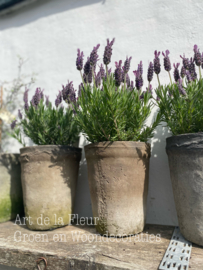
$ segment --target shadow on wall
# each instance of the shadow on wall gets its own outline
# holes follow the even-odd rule
[[[4,30],[10,28],[16,27],[20,27],[24,25],[35,21],[41,18],[49,16],[53,14],[61,13],[70,9],[76,9],[82,6],[92,5],[98,3],[104,4],[106,0],[56,0],[47,0],[39,1],[39,0],[29,5],[5,15],[1,15],[0,18],[0,30]],[[33,12],[36,8],[38,12]],[[17,15],[19,17],[17,21],[16,19]]]
[[[168,158],[165,150],[166,142],[166,138],[172,135],[168,130],[165,123],[163,123],[157,127],[153,139],[151,140],[152,150],[150,161],[149,180],[149,187],[147,207],[147,223],[159,224],[164,225],[170,225],[177,226],[178,222],[174,199],[173,194],[168,162]]]

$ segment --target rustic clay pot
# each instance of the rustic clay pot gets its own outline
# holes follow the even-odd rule
[[[19,158],[19,154],[0,154],[0,222],[4,222],[10,220],[15,219],[17,215],[21,215],[23,212],[23,201],[21,181],[21,172],[20,163],[18,159]]]
[[[29,229],[36,230],[49,230],[64,226],[70,223],[76,191],[76,185],[78,176],[79,164],[81,157],[81,150],[80,148],[65,146],[46,145],[44,146],[37,146],[27,147],[20,149],[20,156],[22,175],[22,181],[24,205],[26,218],[32,218],[26,221],[26,224]]]
[[[171,137],[166,139],[167,144],[166,151],[168,155],[171,179],[172,183],[174,196],[178,218],[180,230],[184,237],[188,240],[194,243],[199,245],[203,245],[203,133],[196,133],[192,134],[185,134]]]
[[[90,189],[93,214],[95,221],[96,230],[103,235],[119,237],[129,235],[136,234],[143,231],[145,225],[146,215],[146,207],[148,188],[149,162],[150,154],[150,145],[142,142],[120,141],[114,142],[103,142],[91,144],[85,146],[85,152],[87,163],[88,173],[88,177]]]

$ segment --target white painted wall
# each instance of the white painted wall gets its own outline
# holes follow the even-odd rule
[[[124,60],[127,55],[133,57],[131,71],[135,69],[139,61],[143,60],[145,71],[145,80],[148,63],[153,59],[153,53],[155,49],[162,50],[170,49],[172,62],[180,60],[179,55],[185,52],[188,56],[192,54],[193,45],[197,44],[202,47],[203,33],[202,28],[203,4],[202,0],[144,0],[140,1],[129,0],[42,0],[30,5],[11,14],[0,18],[0,80],[10,80],[16,76],[17,68],[17,54],[29,59],[23,71],[28,74],[35,72],[39,73],[36,85],[44,88],[47,94],[54,100],[57,92],[61,89],[61,84],[65,84],[68,80],[73,80],[76,87],[80,82],[80,77],[75,67],[76,49],[81,48],[87,57],[96,43],[101,43],[100,54],[102,60],[103,50],[106,43],[106,38],[116,38],[113,54],[113,63],[120,59]],[[164,127],[159,127],[152,142],[152,154],[150,166],[150,176],[147,223],[175,225],[177,221],[170,180],[167,157],[165,153],[165,138],[170,135]],[[91,216],[91,206],[87,178],[87,171],[85,162],[83,158],[79,180],[76,207],[75,211],[82,216]],[[14,152],[20,147],[12,141],[6,150]],[[168,77],[162,66],[161,83],[168,83]],[[156,80],[152,84],[157,85]]]

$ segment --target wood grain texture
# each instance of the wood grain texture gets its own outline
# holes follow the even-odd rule
[[[173,227],[169,226],[153,225],[146,225],[145,230],[143,233],[130,238],[112,238],[102,237],[96,234],[94,226],[78,226],[74,225],[65,227],[51,231],[45,231],[41,232],[28,230],[25,226],[16,225],[11,221],[0,224],[0,264],[31,270],[37,269],[36,264],[36,260],[40,257],[45,257],[48,263],[47,270],[88,270],[157,270],[161,261],[169,244],[173,231]],[[192,252],[189,269],[194,270],[203,269],[203,248],[193,245]],[[17,230],[18,234],[27,235],[24,241],[17,242],[20,238],[14,239],[14,235]],[[152,235],[160,234],[160,241],[154,240]],[[40,266],[42,270],[44,269],[44,262],[40,262]],[[75,233],[79,235],[78,239],[74,238]],[[37,237],[33,242],[33,237]],[[42,240],[47,240],[47,242],[42,242]],[[43,234],[47,236],[42,237]]]

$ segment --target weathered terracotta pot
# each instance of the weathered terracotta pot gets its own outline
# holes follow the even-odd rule
[[[129,235],[136,234],[143,231],[145,225],[146,215],[146,206],[148,190],[149,161],[150,155],[150,145],[142,142],[120,141],[114,142],[103,142],[91,144],[85,146],[85,152],[87,163],[88,173],[88,177],[90,189],[93,214],[97,231],[103,235],[119,237]]]
[[[21,181],[21,172],[20,163],[18,159],[19,158],[19,154],[0,154],[0,222],[4,222],[10,220],[15,219],[18,214],[20,215],[23,214],[23,199]]]
[[[79,164],[81,157],[81,150],[80,148],[65,146],[46,145],[44,146],[37,146],[27,147],[20,149],[21,154],[20,156],[22,175],[22,181],[24,205],[26,217],[31,219],[26,221],[26,224],[29,229],[36,230],[47,230],[54,229],[58,227],[64,226],[70,223],[76,191],[76,185],[78,176]]]
[[[178,218],[180,230],[184,237],[188,240],[199,245],[203,245],[203,133],[195,133],[193,134],[185,134],[171,137],[166,139],[167,144],[166,151],[168,155],[171,179],[172,183],[174,196]]]

